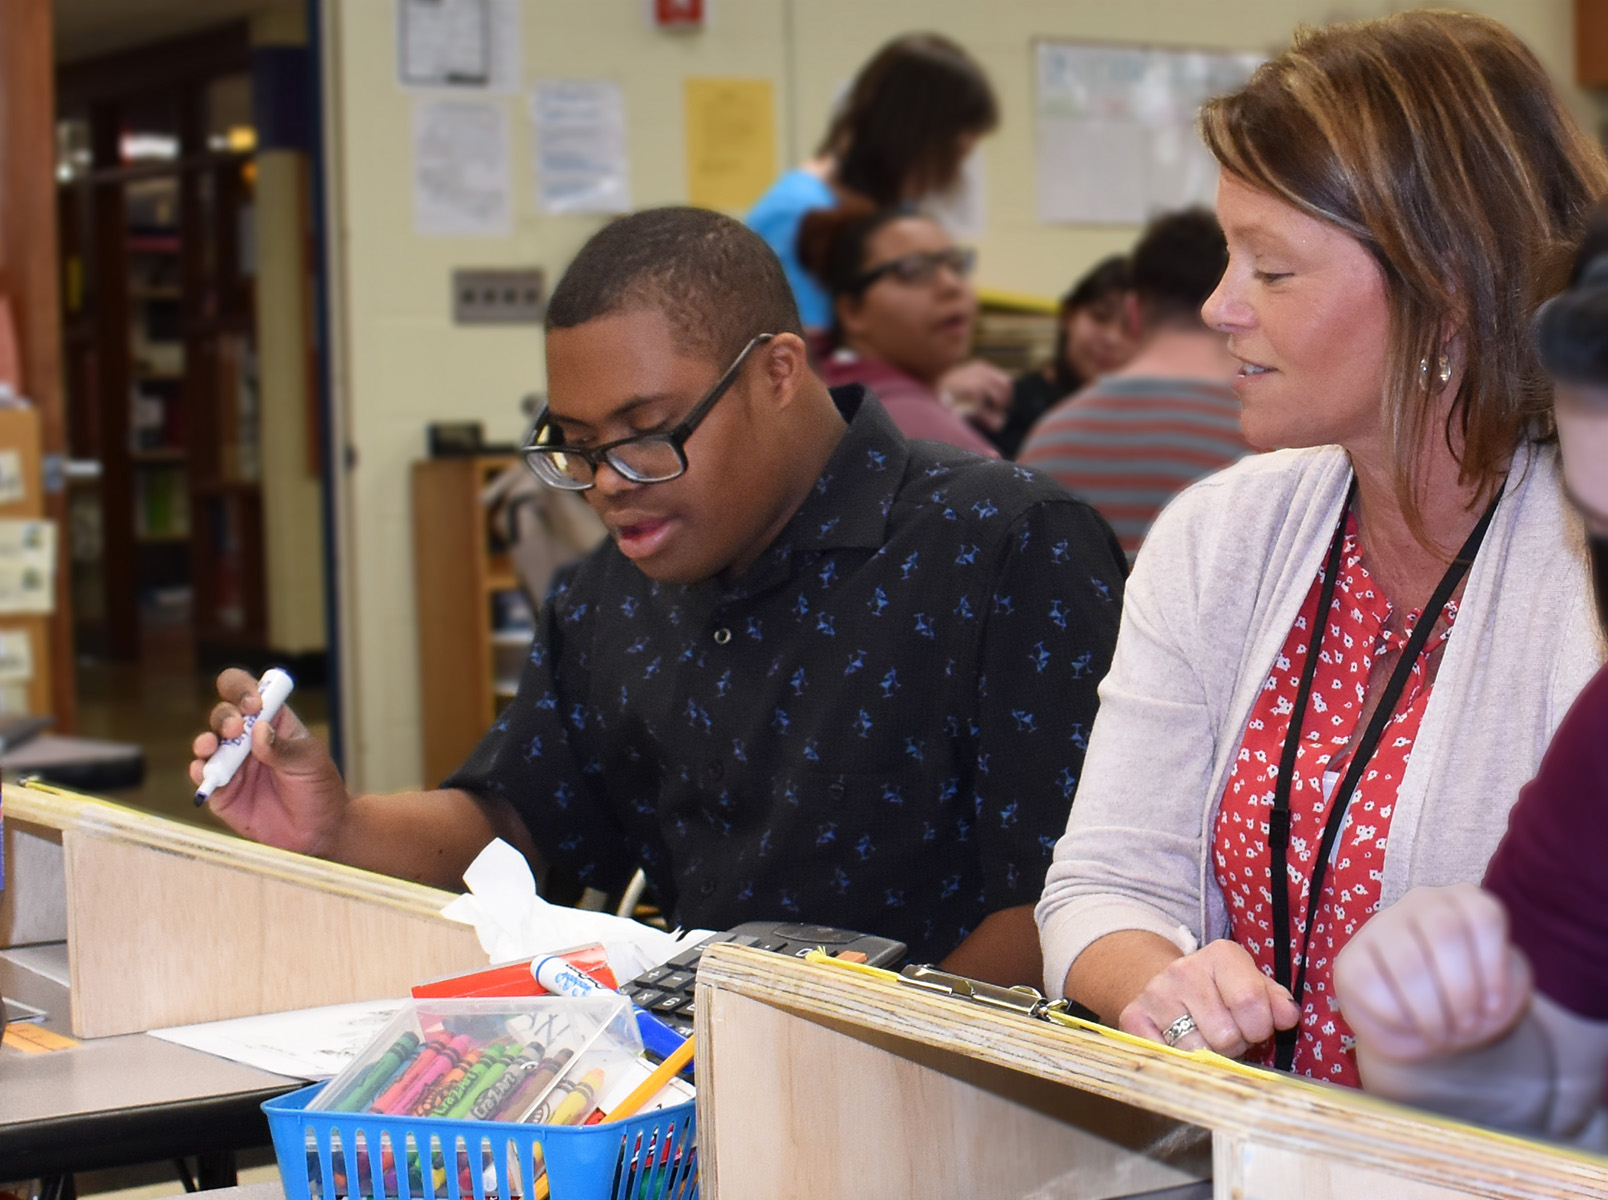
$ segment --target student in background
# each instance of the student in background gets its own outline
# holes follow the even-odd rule
[[[1555,728],[1604,657],[1553,446],[1550,386],[1529,339],[1534,312],[1567,281],[1566,255],[1608,182],[1604,153],[1575,124],[1536,57],[1501,24],[1476,15],[1417,9],[1372,21],[1303,31],[1240,90],[1203,106],[1203,137],[1223,168],[1216,211],[1229,243],[1228,268],[1203,313],[1243,365],[1236,384],[1251,445],[1296,448],[1251,457],[1190,487],[1158,517],[1128,583],[1121,633],[1067,832],[1058,845],[1038,911],[1049,987],[1074,996],[1128,1031],[1189,1049],[1205,1046],[1347,1085],[1358,1080],[1349,1027],[1334,1005],[1333,961],[1365,918],[1413,886],[1479,879]]]
[[[1101,261],[1074,284],[1059,303],[1055,351],[1049,362],[1014,379],[1005,423],[989,436],[1003,456],[1015,458],[1031,427],[1054,405],[1104,375],[1123,366],[1132,356],[1138,343],[1130,325],[1126,299],[1131,290],[1130,264],[1127,255],[1113,255]]]
[[[905,436],[938,441],[989,457],[998,457],[993,445],[963,415],[963,404],[945,391],[945,378],[969,357],[978,303],[969,280],[974,261],[972,250],[956,246],[941,225],[930,217],[900,209],[873,210],[857,204],[809,214],[801,230],[800,243],[805,263],[826,286],[833,299],[834,321],[821,364],[822,375],[831,386],[860,382],[876,395]]]
[[[935,33],[912,33],[888,42],[860,69],[813,159],[783,175],[744,218],[779,256],[798,303],[803,322],[809,330],[823,330],[832,324],[832,297],[801,263],[796,242],[805,214],[853,199],[876,208],[911,207],[929,195],[954,187],[974,142],[996,128],[999,112],[993,89],[981,67],[956,42]]]
[[[1124,565],[1111,532],[1089,507],[1015,467],[904,438],[863,387],[830,390],[810,368],[795,304],[777,259],[749,229],[715,212],[662,208],[613,221],[587,242],[552,293],[545,318],[549,398],[526,458],[548,483],[580,491],[611,533],[601,548],[560,576],[540,619],[518,692],[468,762],[433,792],[350,796],[326,751],[288,712],[253,728],[252,757],[210,803],[241,833],[279,845],[450,888],[493,835],[543,857],[584,884],[612,893],[642,867],[675,923],[719,929],[766,918],[843,926],[905,940],[913,957],[1009,985],[1040,974],[1031,908],[1082,768],[1083,740],[1115,639]],[[220,704],[193,749],[204,759],[261,703],[253,678],[236,669],[219,676]]]
[[[1017,458],[1024,465],[1047,474],[1070,491],[1093,504],[1112,525],[1131,561],[1161,508],[1189,484],[1238,460],[1250,451],[1241,429],[1239,400],[1231,386],[1240,364],[1228,352],[1224,334],[1203,324],[1199,310],[1221,278],[1227,254],[1222,231],[1212,213],[1197,208],[1161,216],[1150,223],[1133,252],[1130,275],[1133,289],[1125,299],[1123,316],[1138,349],[1128,361],[1054,408],[1032,429]]]
[[[1559,727],[1534,779],[1524,787],[1480,889],[1468,883],[1415,889],[1370,920],[1338,957],[1335,974],[1337,996],[1354,1033],[1362,1083],[1369,1091],[1517,1130],[1590,1142],[1600,1149],[1608,1142],[1601,1113],[1608,1056],[1608,668],[1590,682]],[[1564,481],[1584,519],[1600,627],[1608,638],[1608,210],[1600,210],[1581,251],[1575,286],[1544,309],[1536,329],[1541,360],[1556,384],[1556,415]]]

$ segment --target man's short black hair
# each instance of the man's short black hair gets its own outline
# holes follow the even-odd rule
[[[1138,298],[1146,327],[1168,324],[1201,325],[1200,308],[1219,283],[1227,263],[1226,239],[1216,218],[1209,210],[1196,207],[1163,214],[1149,222],[1131,256],[1132,287]]]
[[[734,358],[752,337],[762,333],[803,332],[796,302],[779,260],[762,239],[738,221],[713,211],[688,207],[669,207],[646,210],[609,223],[585,244],[562,276],[549,301],[545,322],[547,330],[572,328],[605,316],[645,310],[661,311],[671,323],[682,349],[722,362]]]

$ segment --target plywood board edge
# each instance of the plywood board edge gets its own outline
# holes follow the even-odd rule
[[[117,804],[36,783],[4,786],[4,811],[8,820],[15,818],[38,825],[115,839],[161,852],[253,870],[344,897],[374,901],[426,915],[436,915],[455,895],[449,892],[246,840],[231,834],[194,827]]]
[[[1500,1195],[1597,1197],[1608,1192],[1608,1160],[1463,1124],[1362,1095],[1268,1072],[1251,1074],[1240,1068],[1090,1031],[1062,1028],[828,966],[822,966],[724,943],[711,948],[699,964],[699,989],[729,990],[812,1019],[867,1026],[912,1041],[970,1055],[1243,1139],[1445,1186],[1491,1195],[1494,1180],[1501,1180]]]

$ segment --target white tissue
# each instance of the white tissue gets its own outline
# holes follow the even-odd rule
[[[674,936],[629,919],[608,914],[556,906],[537,896],[534,879],[524,855],[499,838],[486,846],[462,876],[470,892],[457,897],[441,910],[448,919],[473,926],[491,963],[511,962],[595,942],[603,944],[615,976],[622,982],[664,962],[689,945],[709,935],[707,931],[693,931]]]

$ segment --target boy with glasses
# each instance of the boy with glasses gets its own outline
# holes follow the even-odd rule
[[[863,388],[830,391],[809,368],[796,309],[778,262],[757,236],[729,218],[693,209],[659,209],[614,222],[586,244],[554,292],[547,316],[549,402],[527,446],[528,462],[549,484],[581,491],[610,531],[611,541],[561,578],[545,608],[518,694],[469,761],[434,792],[350,797],[324,750],[287,711],[254,738],[253,758],[211,802],[222,819],[255,838],[448,887],[494,835],[609,892],[642,866],[676,922],[719,929],[762,917],[832,924],[900,938],[915,957],[1009,984],[1038,978],[1031,908],[1078,779],[1086,733],[1115,638],[1124,566],[1109,530],[1087,506],[1013,467],[906,440]],[[249,675],[222,674],[213,731],[227,737],[259,702]],[[198,759],[217,746],[212,732],[196,739]]]

